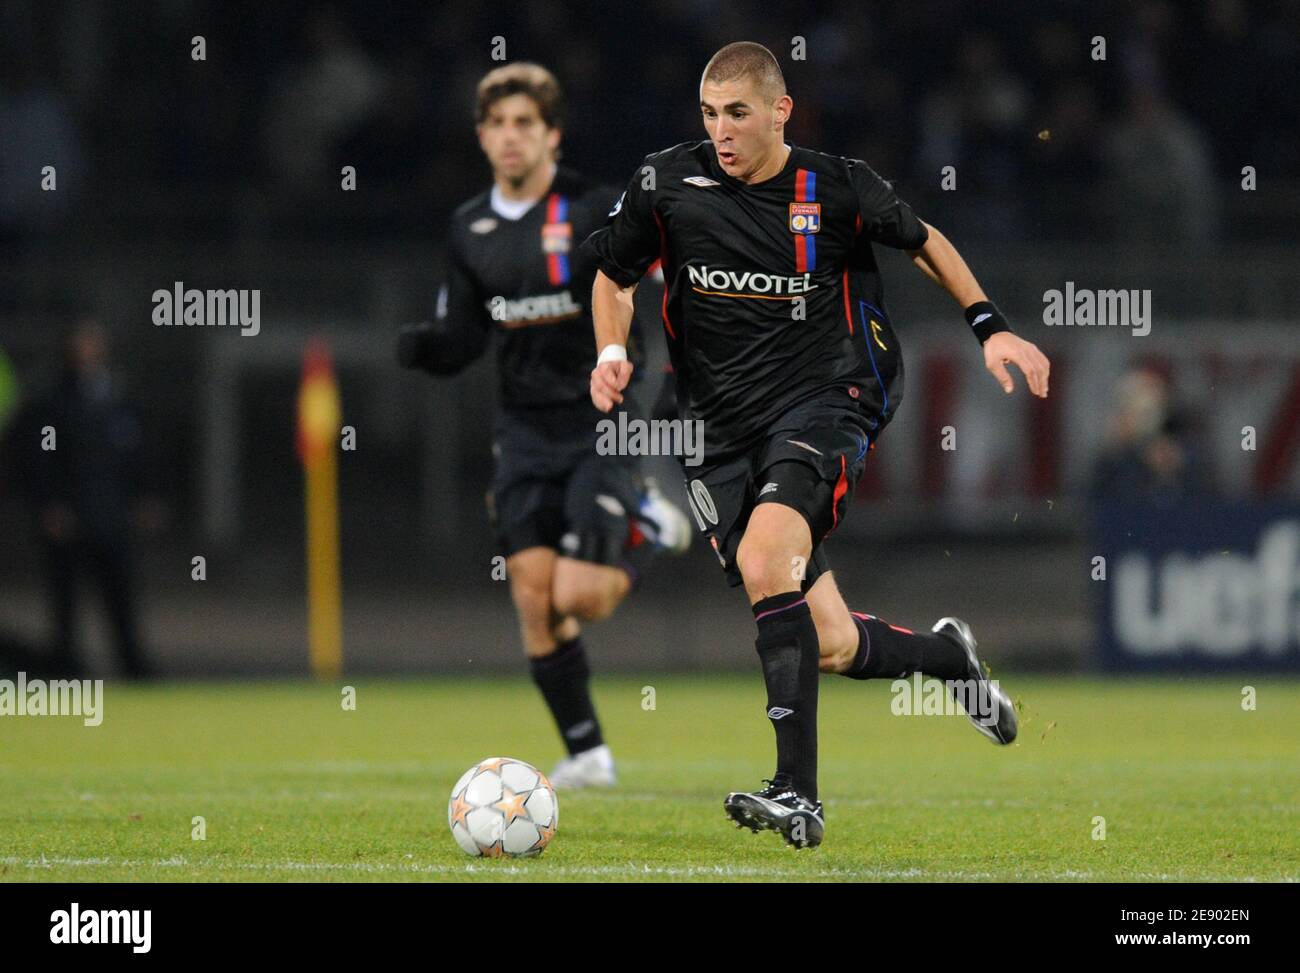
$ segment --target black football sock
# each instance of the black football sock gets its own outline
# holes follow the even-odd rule
[[[589,669],[580,636],[568,642],[560,643],[551,655],[530,658],[529,663],[532,677],[550,708],[570,755],[576,754],[602,745],[603,739],[589,690]]]
[[[777,747],[777,777],[787,776],[801,794],[815,802],[817,795],[817,707],[819,675],[819,642],[810,609],[801,592],[788,592],[764,598],[752,606],[759,633],[756,642],[767,690],[767,714],[775,730]]]
[[[850,612],[859,630],[859,644],[853,664],[842,674],[854,679],[889,678],[904,677],[918,671],[928,676],[946,680],[960,680],[968,677],[968,660],[964,650],[952,641],[938,634],[916,632],[890,624],[864,613]]]

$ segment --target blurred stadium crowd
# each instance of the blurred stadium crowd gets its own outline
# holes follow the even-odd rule
[[[936,193],[940,167],[956,166],[962,191],[944,200],[945,224],[963,235],[1015,240],[1158,237],[1184,243],[1281,237],[1300,211],[1300,84],[1300,4],[1289,0],[955,3],[937,0],[874,4],[729,2],[456,4],[334,2],[309,6],[164,0],[125,3],[7,2],[0,12],[0,233],[8,246],[73,228],[78,236],[130,238],[182,233],[187,239],[426,237],[455,203],[480,188],[485,173],[470,124],[473,88],[495,36],[505,37],[507,58],[539,60],[555,69],[568,90],[570,123],[564,150],[574,164],[619,184],[644,153],[702,135],[692,102],[699,67],[723,42],[750,37],[788,55],[797,36],[806,43],[806,61],[785,61],[796,107],[790,136],[797,142],[864,158],[889,177],[900,177],[919,209]],[[1291,182],[1292,210],[1242,216],[1252,199],[1215,191],[1237,186],[1242,165],[1256,165],[1263,180]],[[389,192],[389,206],[376,205],[375,194],[339,204],[338,172],[353,164],[367,187]],[[57,208],[23,173],[62,162]],[[192,61],[190,38],[205,37],[206,61]],[[1105,38],[1105,62],[1093,60],[1095,35]]]

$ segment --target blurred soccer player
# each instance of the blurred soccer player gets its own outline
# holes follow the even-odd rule
[[[494,185],[455,210],[449,231],[447,276],[438,296],[434,321],[403,330],[398,347],[400,363],[438,375],[455,374],[481,355],[494,333],[503,405],[494,430],[495,471],[488,506],[503,555],[531,672],[560,729],[569,754],[551,773],[555,787],[609,786],[615,783],[615,768],[590,695],[588,662],[580,635],[580,621],[608,618],[632,587],[644,556],[653,548],[680,553],[690,544],[687,516],[664,499],[651,481],[639,479],[635,458],[596,454],[597,423],[604,418],[590,403],[587,359],[592,323],[587,303],[595,273],[595,259],[577,252],[577,244],[600,225],[618,190],[601,187],[557,163],[562,121],[562,94],[554,75],[537,64],[515,63],[492,70],[478,83],[477,129],[481,147],[493,171]]]
[[[842,520],[868,453],[899,406],[904,371],[871,244],[898,247],[957,300],[983,350],[985,365],[1008,393],[1014,388],[1006,363],[1021,369],[1033,394],[1047,396],[1049,364],[1035,346],[1013,335],[954,248],[938,230],[921,221],[865,163],[786,144],[782,135],[793,106],[775,57],[758,43],[728,44],[710,60],[700,82],[700,105],[708,138],[648,155],[603,227],[583,246],[600,260],[592,300],[599,363],[591,374],[591,400],[604,411],[620,403],[634,369],[623,348],[629,325],[628,296],[650,264],[661,258],[668,292],[663,315],[683,416],[704,421],[704,463],[689,473],[688,493],[699,528],[709,538],[733,586],[743,584],[751,601],[777,751],[777,772],[762,791],[729,794],[725,810],[741,826],[779,830],[796,847],[816,846],[823,839],[824,815],[817,793],[816,711],[819,670],[864,679],[922,672],[961,685],[971,722],[996,743],[1009,743],[1016,735],[1016,713],[1007,695],[985,675],[968,625],[945,617],[923,634],[847,609],[825,559],[822,542]]]

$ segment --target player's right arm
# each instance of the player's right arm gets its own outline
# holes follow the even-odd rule
[[[591,308],[598,352],[597,363],[591,374],[591,396],[593,403],[604,413],[623,401],[623,392],[631,378],[633,366],[626,356],[626,343],[632,320],[634,307],[632,297],[637,285],[623,288],[598,269],[593,284]]]
[[[595,256],[598,268],[593,285],[591,308],[598,358],[591,375],[591,399],[598,409],[606,413],[623,400],[623,392],[631,378],[633,366],[627,359],[626,344],[633,315],[633,296],[637,283],[659,256],[660,239],[649,191],[643,188],[644,165],[633,177],[627,189],[610,211],[606,225],[591,235],[584,243],[584,248]]]
[[[491,323],[474,277],[453,240],[448,257],[447,273],[438,294],[433,321],[404,327],[399,334],[397,348],[398,361],[403,367],[423,370],[435,375],[452,375],[465,368],[484,352],[491,330]]]

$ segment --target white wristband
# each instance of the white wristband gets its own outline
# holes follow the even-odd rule
[[[597,365],[610,361],[628,361],[627,352],[625,346],[620,344],[611,343],[605,346],[598,356]]]

